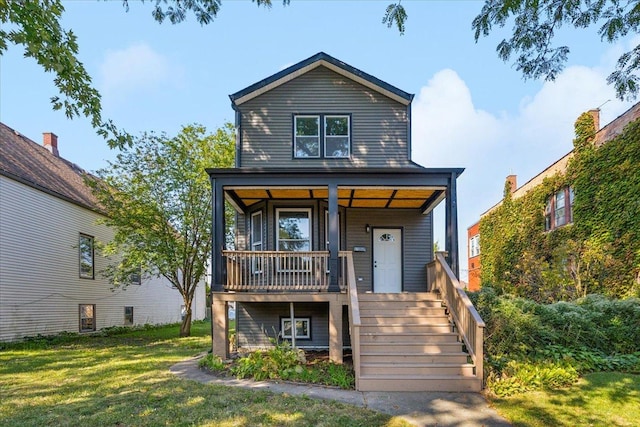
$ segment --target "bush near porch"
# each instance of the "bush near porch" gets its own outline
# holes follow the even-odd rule
[[[491,287],[486,286],[480,291],[469,295],[487,325],[485,332],[486,377],[488,391],[497,396],[509,396],[534,390],[557,389],[575,384],[581,376],[594,372],[617,372],[640,374],[640,299],[632,298],[621,300],[612,299],[599,295],[589,295],[574,302],[559,302],[551,304],[542,304],[523,298],[500,294]]]

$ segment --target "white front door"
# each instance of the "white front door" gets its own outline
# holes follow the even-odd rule
[[[375,293],[398,293],[402,291],[402,230],[397,228],[375,228],[373,232],[373,261],[374,279],[373,288]]]

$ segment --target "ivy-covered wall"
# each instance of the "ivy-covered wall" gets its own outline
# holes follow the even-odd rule
[[[598,148],[594,147],[595,128],[592,115],[585,113],[577,119],[575,126],[574,154],[565,172],[544,179],[542,183],[519,198],[513,200],[507,184],[502,204],[480,220],[482,266],[481,279],[483,285],[489,284],[506,292],[544,302],[574,299],[594,292],[616,297],[640,295],[639,275],[640,271],[640,120],[630,123],[621,134]],[[569,185],[574,189],[573,223],[546,233],[544,224],[544,210],[547,199],[557,191]]]

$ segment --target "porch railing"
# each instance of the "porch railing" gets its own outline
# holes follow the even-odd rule
[[[324,292],[328,291],[329,285],[329,251],[319,251],[293,252],[287,251],[222,251],[226,261],[226,281],[225,290],[229,291],[250,292],[289,292],[293,291]],[[339,284],[341,291],[346,291],[346,263],[345,252],[340,252],[339,274]]]
[[[352,253],[347,251],[342,259],[346,260],[346,267],[347,289],[349,304],[349,329],[351,341],[352,355],[352,360],[355,372],[356,390],[359,390],[360,368],[360,331],[361,323],[355,271]]]
[[[448,265],[443,252],[436,252],[435,260],[428,264],[427,268],[429,281],[429,291],[439,291],[447,306],[457,329],[475,366],[477,378],[483,380],[483,337],[485,324],[464,290]]]

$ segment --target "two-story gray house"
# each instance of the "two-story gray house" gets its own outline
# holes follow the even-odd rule
[[[229,96],[236,115],[236,168],[208,170],[212,186],[213,220],[212,283],[213,313],[213,349],[216,354],[227,356],[227,303],[236,302],[236,345],[250,348],[270,345],[270,338],[287,339],[300,348],[328,348],[332,360],[342,362],[344,348],[351,348],[359,390],[478,390],[481,386],[482,323],[468,301],[447,302],[446,298],[461,298],[456,287],[458,270],[456,180],[463,168],[424,168],[411,161],[411,103],[414,96],[321,52]],[[447,254],[434,254],[432,209],[445,202],[446,220],[445,247]],[[224,206],[227,202],[237,211],[237,232],[234,250],[225,249]],[[451,314],[459,302],[461,314]],[[468,323],[454,327],[456,321]]]

